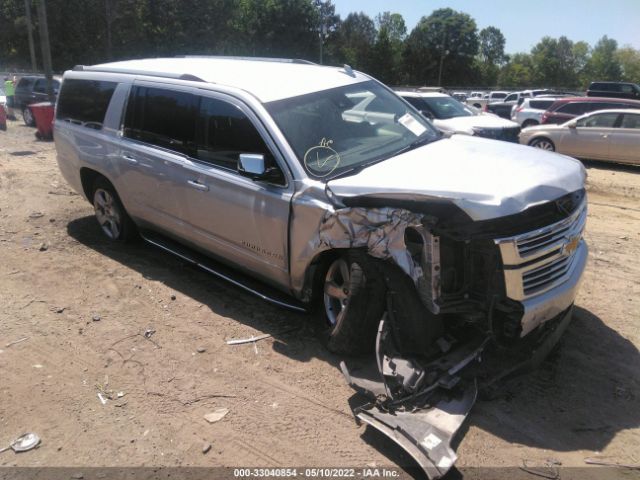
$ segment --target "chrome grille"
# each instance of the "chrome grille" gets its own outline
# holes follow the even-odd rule
[[[512,237],[497,239],[495,243],[499,246],[503,262],[506,288],[508,297],[517,300],[522,300],[542,293],[553,288],[567,280],[572,272],[576,251],[580,244],[583,231],[586,223],[587,212],[586,199],[569,217],[557,223],[529,232]]]

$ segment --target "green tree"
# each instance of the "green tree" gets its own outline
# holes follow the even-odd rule
[[[371,55],[377,34],[373,20],[365,14],[361,12],[359,13],[351,13],[341,22],[336,31],[334,39],[331,45],[331,54],[333,59],[338,63],[346,63],[353,67],[363,71],[368,71],[372,63]]]
[[[442,67],[442,84],[462,85],[467,84],[476,76],[473,67],[473,59],[477,53],[479,44],[476,23],[468,14],[455,11],[449,8],[437,9],[427,17],[423,17],[408,36],[404,53],[404,67],[411,83],[435,85],[439,81],[440,67]]]
[[[617,50],[616,54],[617,60],[621,67],[622,71],[621,80],[636,83],[640,83],[640,51],[628,45]]]
[[[404,20],[400,14],[388,12],[384,12],[376,17],[376,24],[378,28],[377,36],[371,54],[369,72],[377,78],[386,83],[395,84],[401,83],[402,73],[402,61],[403,41],[406,36],[406,28]]]
[[[617,41],[609,38],[605,35],[597,42],[593,49],[590,59],[585,68],[590,81],[604,80],[605,81],[619,81],[622,76],[622,69],[617,54]]]
[[[510,57],[508,61],[501,69],[499,76],[499,84],[504,87],[513,88],[527,88],[532,86],[534,77],[533,73],[534,69],[533,60],[530,54],[526,53],[516,53]]]

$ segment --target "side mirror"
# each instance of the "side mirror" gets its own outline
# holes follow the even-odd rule
[[[284,184],[285,180],[282,173],[279,168],[273,166],[271,167],[267,167],[264,154],[252,154],[244,153],[239,155],[238,165],[237,168],[239,173],[254,180],[262,180],[279,184]]]
[[[253,154],[243,153],[239,155],[238,166],[238,172],[253,179],[258,179],[264,177],[267,171],[266,166],[265,159],[263,154]]]

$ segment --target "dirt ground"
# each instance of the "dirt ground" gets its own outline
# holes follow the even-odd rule
[[[337,357],[324,350],[311,331],[309,318],[269,305],[147,245],[111,246],[103,239],[94,220],[92,207],[68,187],[58,171],[53,143],[36,141],[32,129],[11,121],[7,132],[0,132],[0,447],[27,430],[39,433],[43,444],[31,453],[0,453],[0,466],[358,466],[411,466],[410,458],[376,432],[355,425],[348,402],[353,393],[340,374]],[[578,298],[576,315],[559,349],[538,371],[508,383],[507,394],[495,400],[479,400],[462,430],[457,446],[459,468],[543,465],[583,466],[588,456],[631,465],[640,461],[640,168],[588,164],[590,208],[586,237],[590,246],[590,263]],[[229,346],[225,341],[267,333],[273,336],[256,344]],[[203,416],[222,406],[230,411],[220,422],[209,424]],[[100,390],[115,397],[103,405],[98,396]],[[156,331],[149,339],[143,335],[148,329]]]

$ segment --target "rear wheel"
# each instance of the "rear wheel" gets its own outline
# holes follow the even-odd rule
[[[550,151],[555,151],[555,147],[554,143],[550,140],[546,138],[542,137],[544,138],[537,138],[533,140],[529,143],[529,145],[535,148],[539,148],[543,150]]]
[[[103,178],[98,178],[94,184],[93,193],[93,203],[96,218],[104,235],[110,240],[114,242],[126,242],[136,238],[136,229],[135,225],[128,215],[117,194],[110,182]]]
[[[25,125],[33,127],[34,125],[35,127],[35,120],[31,111],[29,107],[24,107],[23,111],[22,112],[23,118]]]
[[[322,337],[328,349],[336,353],[351,354],[360,354],[374,351],[377,328],[385,309],[386,297],[386,289],[383,276],[375,265],[376,260],[361,251],[347,251],[329,262],[320,270],[317,285],[321,292],[317,301],[317,315],[321,323]]]

